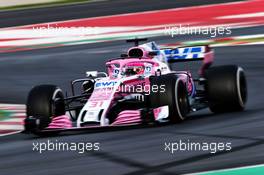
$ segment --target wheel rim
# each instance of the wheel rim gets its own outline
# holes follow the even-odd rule
[[[180,87],[185,85],[179,84],[180,83],[179,79],[177,79],[175,87],[175,98],[176,106],[178,115],[182,121],[183,120],[184,120],[186,115],[188,112],[188,101],[186,91],[184,87]]]
[[[237,73],[237,85],[238,97],[239,103],[241,107],[244,107],[247,99],[247,87],[245,75],[243,69],[239,67]]]
[[[51,118],[54,117],[55,117],[56,111],[57,110],[56,107],[56,101],[60,100],[64,98],[63,95],[62,90],[58,88],[54,91],[52,98],[51,109],[52,114]]]

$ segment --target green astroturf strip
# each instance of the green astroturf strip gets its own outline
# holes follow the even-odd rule
[[[213,171],[201,173],[195,174],[196,175],[264,175],[264,165],[257,165],[259,166],[244,167],[232,169],[220,170]]]
[[[12,112],[11,112],[7,110],[0,110],[0,121],[3,120],[4,120],[8,118],[12,115]]]

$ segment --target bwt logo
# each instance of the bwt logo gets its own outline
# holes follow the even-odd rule
[[[165,50],[165,54],[170,58],[175,59],[192,59],[199,58],[203,57],[203,47],[188,47],[184,48],[170,49]]]
[[[107,82],[97,82],[95,85],[96,88],[101,87],[111,87],[116,86],[114,85],[118,82],[114,81],[111,81]]]

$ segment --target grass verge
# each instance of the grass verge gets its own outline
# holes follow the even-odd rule
[[[29,9],[38,8],[51,7],[55,6],[68,5],[84,3],[89,2],[93,2],[96,0],[56,0],[58,1],[43,3],[30,4],[22,5],[17,5],[5,7],[0,7],[0,11],[5,11],[20,10]]]

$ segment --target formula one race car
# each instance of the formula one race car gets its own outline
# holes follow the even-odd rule
[[[245,108],[245,104],[247,99],[247,87],[245,74],[241,67],[234,65],[228,65],[211,67],[214,56],[213,50],[208,46],[194,46],[188,47],[166,48],[161,49],[153,41],[139,46],[139,42],[147,39],[132,39],[127,42],[135,42],[135,46],[129,49],[127,53],[122,54],[120,58],[112,59],[106,62],[107,73],[103,72],[92,71],[86,72],[86,78],[75,80],[71,82],[72,96],[65,97],[61,89],[54,85],[40,85],[33,88],[28,95],[27,104],[27,116],[25,120],[25,131],[35,132],[59,129],[82,128],[109,126],[113,126],[170,122],[174,123],[183,121],[187,117],[189,113],[209,107],[212,112],[217,113],[237,111],[241,111]],[[173,63],[182,62],[195,61],[200,59],[202,63],[198,74],[198,78],[194,78],[189,71],[174,71],[170,68]]]

